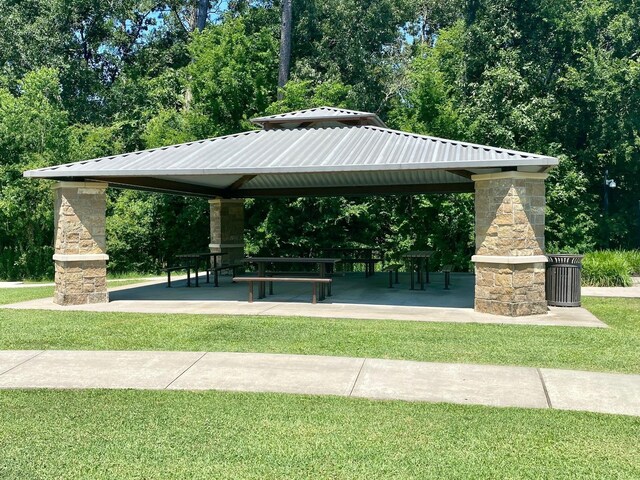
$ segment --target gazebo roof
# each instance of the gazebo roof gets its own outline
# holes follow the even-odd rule
[[[335,125],[371,125],[386,128],[386,126],[375,113],[371,113],[324,106],[315,108],[296,111],[275,115],[255,118],[250,121],[266,129],[273,128],[296,128],[302,126],[310,126],[316,123],[321,123],[327,127],[329,123]]]
[[[473,192],[472,174],[516,170],[541,173],[558,163],[557,158],[421,135],[388,129],[376,114],[325,107],[312,109],[252,119],[264,129],[163,147],[28,171],[23,174],[27,177],[74,181],[102,181],[119,187],[211,197],[237,198],[267,196],[299,196],[439,192]]]

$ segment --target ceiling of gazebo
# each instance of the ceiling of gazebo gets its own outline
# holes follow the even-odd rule
[[[253,119],[263,129],[231,135],[28,171],[23,174],[27,177],[71,181],[101,181],[119,187],[211,197],[234,198],[292,196],[356,195],[397,193],[473,192],[472,174],[515,170],[531,172],[544,172],[558,163],[556,158],[540,155],[420,135],[388,129],[376,114],[326,107],[312,109]]]

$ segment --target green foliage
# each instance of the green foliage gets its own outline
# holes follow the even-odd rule
[[[209,226],[208,205],[206,200],[146,193],[128,190],[111,195],[108,205],[107,228],[108,246],[111,259],[109,263],[109,272],[120,273],[133,271],[143,273],[158,272],[161,267],[173,263],[176,254],[199,251],[208,251],[209,237]]]
[[[584,173],[577,170],[575,164],[565,156],[560,156],[559,166],[552,170],[546,185],[547,204],[546,219],[546,247],[548,252],[570,251],[575,252],[588,252],[594,249],[597,243],[599,207],[597,197],[588,191],[588,180]]]
[[[300,110],[323,106],[330,106],[338,108],[356,108],[357,102],[357,95],[351,87],[346,85],[339,81],[327,81],[316,83],[310,80],[290,80],[283,89],[283,99],[272,103],[266,110],[266,114],[274,114],[283,113],[296,110]]]
[[[635,276],[640,276],[640,250],[633,250],[631,251],[626,251],[625,254],[626,260],[630,268],[631,274]]]
[[[360,110],[378,111],[385,106],[384,93],[387,89],[386,81],[392,77],[397,66],[394,53],[402,43],[403,34],[401,29],[413,16],[413,2],[406,0],[378,0],[374,2],[366,0],[294,0],[293,5],[294,18],[293,33],[292,72],[294,80],[311,80],[315,83],[330,81],[342,82],[357,92]]]
[[[204,138],[254,128],[248,121],[252,116],[325,105],[377,112],[393,128],[558,156],[562,162],[548,179],[547,244],[550,251],[590,251],[597,248],[634,248],[638,246],[640,173],[640,7],[635,0],[542,0],[438,1],[294,0],[292,79],[285,87],[283,100],[276,102],[279,24],[279,4],[265,0],[222,3],[202,33],[193,33],[189,20],[193,1],[120,0],[112,3],[89,0],[0,0],[0,211],[0,278],[51,276],[52,198],[47,183],[22,179],[22,170]],[[351,198],[251,202],[248,225],[250,251],[314,251],[326,243],[384,246],[393,254],[416,245],[443,251],[434,263],[452,263],[464,270],[473,251],[472,198],[465,196]],[[205,245],[207,205],[199,200],[116,192],[110,192],[109,246],[114,268],[154,270],[173,252]],[[610,207],[606,216],[602,207],[604,169],[619,187],[609,191]]]
[[[249,30],[241,18],[228,19],[220,25],[210,26],[201,33],[195,33],[188,50],[194,60],[187,68],[195,107],[215,125],[219,134],[234,133],[248,126],[247,120],[256,114],[264,111],[273,99],[277,73],[277,54],[278,48],[275,35],[274,26],[265,27],[253,32]]]
[[[627,258],[627,252],[606,250],[604,251],[596,251],[586,254],[583,260],[582,280],[582,284],[586,286],[615,287],[627,287],[632,285],[631,276],[633,269]],[[637,251],[633,253],[634,259],[637,255]]]
[[[21,177],[24,170],[43,167],[68,161],[69,156],[70,140],[66,113],[61,106],[60,87],[56,70],[42,69],[28,74],[19,85],[20,95],[15,95],[6,89],[0,89],[0,278],[18,279],[24,277],[39,278],[52,275],[53,268],[50,259],[53,252],[51,245],[53,234],[52,196],[48,183],[36,182]]]
[[[445,76],[442,67],[444,63],[453,61],[462,62],[462,52],[460,48],[461,36],[463,35],[462,24],[460,23],[449,30],[442,31],[434,48],[425,44],[416,46],[416,51],[407,71],[407,87],[402,97],[396,98],[393,110],[389,113],[389,122],[396,128],[422,134],[437,136],[445,138],[464,138],[464,128],[460,121],[458,109],[453,96],[454,87]]]

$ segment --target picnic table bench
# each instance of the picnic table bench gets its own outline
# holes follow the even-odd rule
[[[190,285],[190,273],[191,267],[188,265],[181,265],[179,266],[175,266],[163,268],[162,271],[163,271],[167,273],[167,288],[171,288],[171,273],[175,271],[186,270],[187,274],[187,284]]]
[[[389,276],[389,288],[393,288],[394,283],[397,284],[399,283],[399,269],[403,267],[403,264],[399,263],[394,264],[390,264],[383,266],[382,270],[388,272]],[[394,278],[395,275],[395,280]]]
[[[254,276],[250,277],[242,276],[242,277],[233,277],[234,282],[248,282],[248,302],[253,304],[254,298],[254,283],[258,283],[262,286],[266,282],[270,282],[270,294],[273,294],[272,286],[273,282],[304,283],[312,283],[312,303],[316,304],[318,300],[318,284],[325,285],[330,285],[333,279],[329,278],[313,277],[314,278],[296,277],[259,276]]]
[[[319,278],[326,278],[328,273],[328,267],[331,267],[342,260],[335,258],[295,257],[249,257],[244,259],[244,263],[255,264],[258,268],[258,274],[256,278],[268,279],[257,281],[259,285],[259,293],[258,298],[264,298],[266,294],[265,286],[267,282],[280,281],[281,278],[289,278],[292,283],[295,280],[302,282],[307,282],[312,283]],[[278,264],[310,264],[317,265],[318,269],[318,277],[309,277],[308,273],[306,277],[294,277],[290,276],[284,277],[278,277],[272,272],[267,272],[267,266]],[[331,296],[331,282],[315,282],[321,286],[318,297],[322,300],[327,296]],[[234,277],[234,281],[238,281],[239,278],[250,278],[248,277]],[[270,291],[274,285],[270,282]]]

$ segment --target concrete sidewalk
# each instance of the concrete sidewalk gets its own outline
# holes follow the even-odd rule
[[[0,389],[35,388],[113,388],[191,390],[220,390],[254,392],[275,392],[348,396],[375,399],[398,399],[412,401],[443,402],[507,407],[550,408],[640,416],[640,375],[629,375],[521,367],[435,363],[343,357],[242,353],[108,351],[0,351]]]
[[[581,292],[583,296],[601,297],[624,298],[640,298],[640,284],[634,284],[632,287],[582,287]]]

